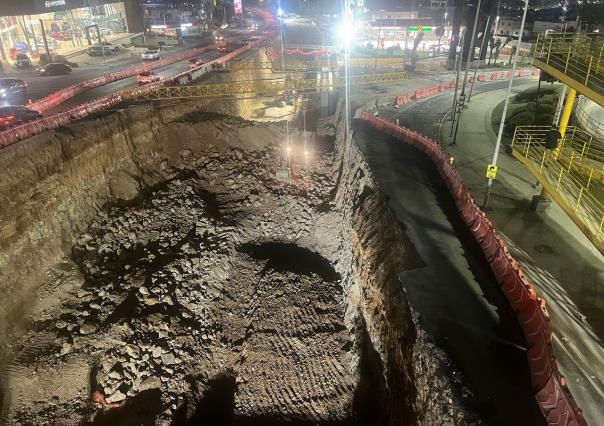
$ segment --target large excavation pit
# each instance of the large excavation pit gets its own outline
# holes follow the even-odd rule
[[[341,116],[331,122],[331,135],[310,152],[296,145],[290,154],[292,177],[286,181],[276,178],[287,156],[283,148],[284,126],[198,112],[191,106],[123,111],[44,134],[0,152],[0,166],[8,170],[1,200],[10,200],[0,214],[13,224],[2,229],[2,318],[18,318],[3,329],[3,339],[14,345],[2,355],[2,419],[6,425],[153,425],[379,425],[472,423],[475,418],[463,407],[467,394],[459,380],[452,380],[452,369],[414,321],[398,278],[399,272],[420,266],[422,262],[387,206],[357,148],[343,139]],[[14,159],[25,159],[18,168]]]

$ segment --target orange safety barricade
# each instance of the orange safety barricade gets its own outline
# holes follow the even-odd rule
[[[396,127],[384,120],[363,111],[361,118],[369,122],[375,127],[398,138],[424,152],[432,159],[455,202],[460,216],[479,244],[506,298],[515,312],[528,344],[527,357],[536,399],[544,417],[550,425],[569,425],[584,426],[586,423],[580,410],[559,374],[551,344],[551,330],[545,302],[537,296],[533,288],[525,278],[520,267],[510,255],[505,243],[497,234],[496,230],[486,216],[477,206],[452,165],[446,161],[446,153],[432,140],[408,129]]]

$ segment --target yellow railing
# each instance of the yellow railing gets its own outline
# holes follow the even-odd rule
[[[602,158],[602,147],[594,142],[586,133],[576,128],[569,127],[565,136],[558,149],[554,150],[545,149],[545,136],[549,128],[545,126],[520,126],[516,128],[512,144],[513,155],[523,163],[542,185],[549,194],[573,220],[600,251],[604,253],[604,206],[603,202],[604,190],[602,179],[604,172]]]
[[[294,94],[333,90],[344,85],[344,78],[336,77],[321,79],[279,79],[253,80],[227,83],[186,86],[180,86],[160,87],[148,89],[141,89],[137,88],[126,91],[124,97],[128,100],[157,100],[183,98],[209,98],[233,96],[243,94],[274,95],[287,92]],[[398,72],[394,73],[354,75],[350,77],[351,86],[371,84],[383,84],[402,81],[408,78],[406,72]]]
[[[298,71],[302,72],[315,71],[320,71],[326,68],[334,70],[345,65],[343,60],[333,61],[326,60],[322,61],[318,61],[312,61],[286,62],[285,67],[286,71]],[[405,62],[402,58],[352,58],[349,63],[350,67],[355,68],[377,67],[400,68],[404,68]],[[246,61],[242,62],[235,62],[226,65],[227,68],[235,71],[252,70],[272,70],[280,72],[282,70],[280,62],[271,63],[271,62]]]
[[[563,34],[539,34],[533,50],[534,65],[543,69],[550,74],[568,84],[581,93],[591,98],[600,104],[604,104],[604,36],[599,34],[577,34],[571,33]]]

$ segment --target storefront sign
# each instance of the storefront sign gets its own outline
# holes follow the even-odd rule
[[[64,0],[47,0],[43,3],[46,8],[50,8],[60,6],[64,6],[66,5],[66,1]]]
[[[68,8],[74,7],[69,4],[73,2],[72,0],[34,0],[34,5],[36,12],[41,13],[51,12],[56,11],[70,9]]]
[[[74,9],[86,7],[103,7],[104,4],[119,3],[123,2],[125,0],[97,0],[93,1],[87,0],[33,0],[33,2],[30,0],[29,4],[33,3],[34,12],[33,10],[31,14],[38,13],[43,13],[59,11],[65,11],[70,9]]]

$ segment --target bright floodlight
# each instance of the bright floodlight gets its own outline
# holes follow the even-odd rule
[[[283,15],[283,13],[284,13],[282,8],[280,6],[277,11],[277,14],[279,17]]]
[[[345,41],[350,41],[354,39],[355,33],[353,23],[351,20],[343,20],[340,24],[336,29],[339,38]]]

